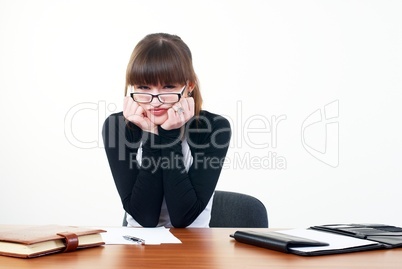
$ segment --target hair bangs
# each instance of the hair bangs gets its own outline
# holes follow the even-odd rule
[[[188,69],[183,66],[183,55],[176,49],[165,42],[153,45],[147,50],[143,51],[139,51],[137,56],[131,66],[131,69],[128,75],[128,82],[132,85],[162,85],[178,83],[185,83],[189,76],[190,75],[186,74]]]

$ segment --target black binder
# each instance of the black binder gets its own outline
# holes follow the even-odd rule
[[[291,253],[293,251],[291,249],[295,247],[301,247],[324,246],[328,246],[329,244],[325,242],[322,242],[306,238],[283,234],[275,232],[266,232],[244,231],[236,231],[231,237],[235,238],[236,240],[240,242],[274,250],[287,253]]]
[[[330,225],[325,225],[313,226],[309,228],[311,229],[338,234],[342,235],[365,239],[376,242],[382,244],[384,248],[393,248],[402,246],[402,228],[394,226],[381,224],[334,224]]]
[[[277,231],[253,231],[249,230],[241,231],[237,231],[231,235],[236,241],[281,252],[307,256],[313,256],[331,254],[336,254],[379,249],[386,249],[402,247],[402,228],[394,226],[379,224],[333,224],[331,225],[323,225],[313,226],[308,229],[300,229]],[[347,242],[340,247],[337,243],[341,241]],[[296,235],[301,233],[308,236],[301,237]]]

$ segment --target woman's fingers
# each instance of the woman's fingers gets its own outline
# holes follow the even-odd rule
[[[123,114],[125,118],[126,119],[141,128],[142,130],[150,132],[155,132],[155,127],[154,125],[146,116],[145,110],[140,106],[137,102],[133,101],[131,97],[125,97],[123,104]]]
[[[176,129],[181,127],[194,116],[194,99],[192,98],[182,98],[180,101],[175,104],[169,109],[168,110],[168,119],[160,126],[166,130]]]

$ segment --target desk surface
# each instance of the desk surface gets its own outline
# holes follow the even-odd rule
[[[54,269],[63,268],[69,269],[78,268],[86,269],[91,268],[101,269],[106,268],[116,268],[120,269],[131,268],[221,268],[227,269],[240,268],[318,268],[322,269],[331,268],[363,268],[367,269],[374,268],[401,268],[402,262],[402,249],[380,250],[344,254],[310,257],[304,257],[291,254],[286,254],[237,242],[228,236],[238,229],[229,228],[188,228],[186,229],[171,229],[172,233],[181,240],[183,244],[142,245],[109,245],[67,253],[62,253],[31,259],[24,259],[5,257],[0,257],[0,268],[38,268],[43,269],[50,268]]]

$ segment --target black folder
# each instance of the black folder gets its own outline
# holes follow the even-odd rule
[[[306,256],[313,256],[331,254],[336,254],[379,249],[386,249],[402,247],[402,228],[394,226],[379,224],[332,224],[330,225],[323,225],[313,226],[307,229],[299,229],[275,231],[254,231],[250,230],[238,231],[231,235],[236,241],[260,247],[282,252]]]
[[[266,232],[244,231],[236,231],[231,237],[235,238],[236,240],[240,242],[274,250],[287,253],[292,253],[292,248],[297,247],[327,246],[329,245],[328,243],[300,237],[291,235],[283,234],[276,232]]]
[[[331,225],[325,225],[313,226],[309,228],[311,229],[338,234],[342,235],[365,239],[382,244],[384,248],[394,248],[402,246],[402,228],[394,226],[381,224],[333,224]]]

